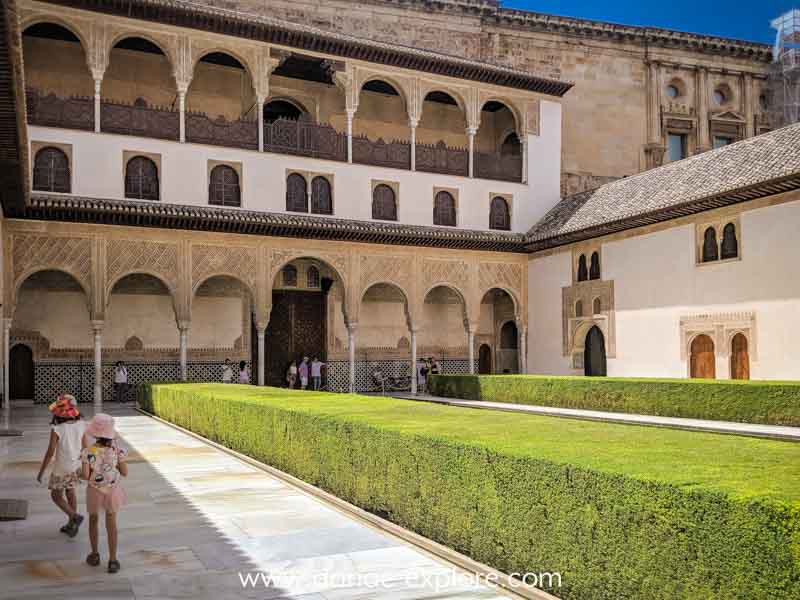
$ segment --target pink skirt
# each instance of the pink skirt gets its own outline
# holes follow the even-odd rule
[[[128,501],[127,495],[123,487],[119,484],[112,487],[110,491],[106,493],[102,492],[92,485],[88,485],[86,497],[87,511],[90,514],[96,514],[100,512],[117,513]]]

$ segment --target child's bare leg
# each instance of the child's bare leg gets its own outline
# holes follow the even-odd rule
[[[76,494],[75,489],[69,489],[65,491],[67,502],[71,509],[73,514],[77,514],[77,498]]]
[[[71,518],[74,516],[76,511],[72,508],[65,498],[61,490],[51,490],[51,499],[65,514]]]
[[[89,514],[89,535],[92,553],[98,553],[98,514]]]
[[[109,561],[117,560],[117,533],[116,514],[112,512],[106,512],[106,527],[108,538]]]

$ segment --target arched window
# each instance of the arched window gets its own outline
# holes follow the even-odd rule
[[[704,233],[703,253],[702,258],[703,262],[710,262],[718,260],[719,256],[719,251],[718,249],[716,232],[713,227],[708,227]]]
[[[282,270],[282,281],[284,286],[291,287],[297,287],[297,268],[292,265],[286,265]]]
[[[501,155],[506,156],[521,156],[521,143],[518,136],[515,132],[511,132],[506,136],[501,145],[500,150]]]
[[[436,195],[434,200],[433,219],[434,225],[449,226],[456,226],[456,205],[454,197],[448,191],[439,191]]]
[[[148,107],[148,103],[145,98],[141,97],[137,97],[133,104],[134,107],[139,108],[146,108]]]
[[[54,147],[46,147],[41,149],[36,153],[34,161],[33,190],[66,193],[71,191],[69,160],[63,151]]]
[[[311,200],[311,212],[315,214],[324,214],[328,215],[333,214],[332,197],[332,192],[330,183],[327,178],[321,176],[317,176],[313,178],[311,186],[312,193]]]
[[[286,186],[286,210],[293,212],[308,212],[308,200],[306,179],[301,175],[297,173],[292,173],[287,177]]]
[[[586,256],[582,253],[579,258],[577,274],[577,282],[586,281],[588,278]]]
[[[721,257],[723,260],[727,259],[738,258],[738,244],[735,225],[732,223],[727,223],[723,229],[723,238],[721,246]]]
[[[307,270],[306,276],[307,278],[307,288],[320,288],[320,273],[318,269],[314,266],[310,266]]]
[[[500,345],[501,349],[517,349],[518,345],[518,333],[516,325],[512,320],[504,324],[501,329],[500,340]]]
[[[492,199],[490,207],[490,229],[505,230],[510,230],[510,213],[507,201],[503,197],[497,196]]]
[[[125,197],[128,198],[150,200],[159,200],[159,183],[158,172],[155,162],[149,158],[142,156],[136,156],[128,161],[126,166],[125,181]]]
[[[227,165],[217,165],[212,170],[210,175],[209,192],[209,204],[223,206],[230,206],[237,207],[241,206],[239,179],[237,172],[231,167]]]
[[[373,189],[372,210],[372,218],[380,220],[388,220],[397,221],[397,208],[395,194],[391,187],[385,184],[379,184]]]
[[[602,304],[600,299],[599,297],[594,299],[593,304],[593,314],[597,315],[602,313]]]
[[[601,275],[600,274],[600,267],[599,252],[592,252],[589,273],[589,280],[599,280]]]
[[[583,305],[581,300],[578,300],[575,305],[575,316],[578,317],[583,317]]]

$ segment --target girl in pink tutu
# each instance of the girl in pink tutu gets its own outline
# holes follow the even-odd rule
[[[97,567],[100,563],[100,556],[98,550],[98,520],[100,511],[105,512],[105,518],[109,552],[108,573],[117,573],[121,567],[117,559],[117,531],[116,514],[127,501],[127,496],[121,484],[121,477],[127,477],[128,469],[125,460],[126,452],[115,443],[114,419],[110,415],[99,413],[92,418],[87,427],[87,434],[95,438],[95,444],[81,450],[82,477],[88,481],[86,501],[89,518],[89,530],[91,551],[86,560],[89,565]]]

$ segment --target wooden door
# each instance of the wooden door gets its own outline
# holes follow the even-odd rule
[[[597,326],[593,326],[589,331],[585,340],[584,359],[584,370],[586,376],[606,376],[607,372],[607,367],[604,337],[601,330]]]
[[[305,355],[312,359],[315,355],[324,361],[326,354],[326,305],[325,294],[320,292],[277,291],[273,293],[273,303],[265,338],[266,360],[266,384],[272,386],[286,386],[286,370],[292,360],[300,362]]]
[[[732,341],[731,354],[731,379],[750,380],[748,343],[746,337],[740,333],[735,335]]]
[[[492,362],[491,349],[488,344],[482,344],[479,349],[479,361],[478,370],[479,374],[492,374]]]
[[[10,395],[11,399],[31,400],[34,399],[34,370],[33,355],[31,349],[27,346],[23,344],[18,344],[10,350]]]
[[[714,343],[708,335],[700,334],[692,342],[690,350],[690,377],[694,378],[715,379],[715,358]]]

